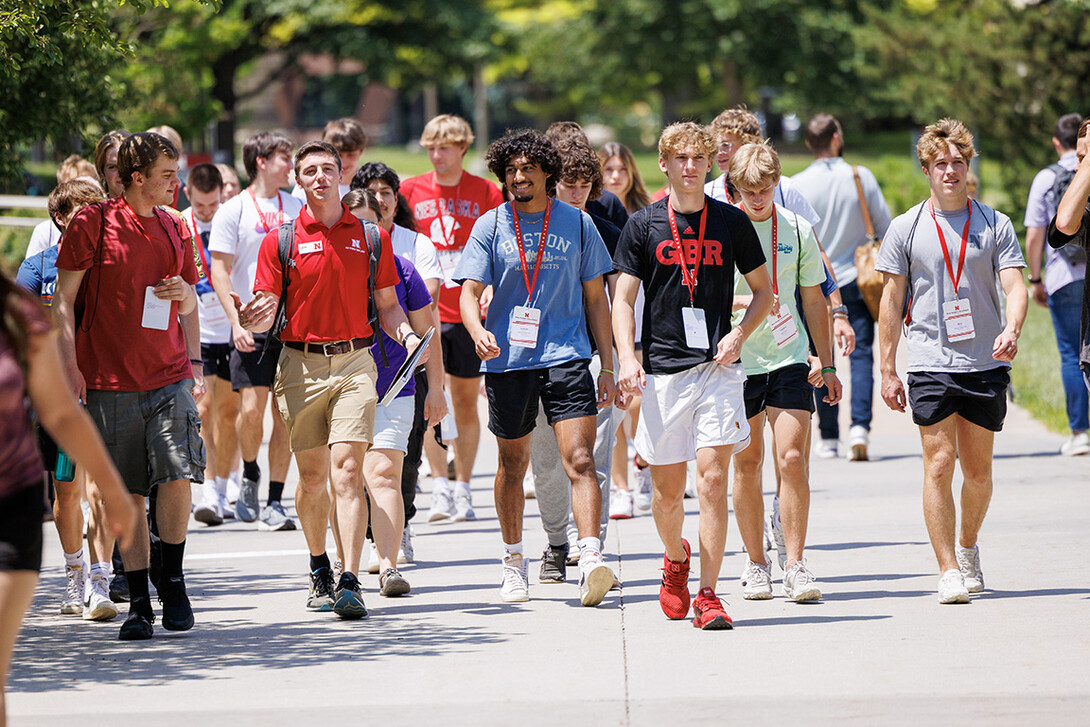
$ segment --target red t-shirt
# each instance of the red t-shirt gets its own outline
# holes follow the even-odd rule
[[[136,392],[151,391],[193,376],[177,311],[178,303],[173,301],[166,331],[142,327],[146,289],[167,277],[180,275],[189,285],[199,280],[189,231],[166,212],[157,209],[153,217],[136,217],[121,197],[80,211],[61,239],[57,268],[72,271],[86,270],[76,300],[75,345],[78,365],[89,389]]]
[[[452,276],[476,219],[482,214],[502,204],[504,200],[500,190],[495,184],[464,171],[458,186],[440,186],[433,171],[401,182],[400,191],[406,198],[413,212],[419,231],[429,237],[436,249],[445,279],[440,291],[438,306],[441,322],[461,323],[459,304],[461,286],[453,283]]]
[[[286,303],[286,325],[281,334],[281,340],[320,343],[368,337],[373,333],[368,321],[368,299],[367,284],[370,268],[368,245],[361,222],[342,204],[342,216],[330,229],[310,216],[308,207],[304,206],[295,222],[295,243],[292,255],[296,269],[290,272]],[[265,291],[280,296],[282,289],[281,268],[278,252],[278,232],[274,229],[263,240],[259,251],[254,292]],[[394,287],[399,280],[390,238],[386,231],[380,229],[381,248],[375,288]]]

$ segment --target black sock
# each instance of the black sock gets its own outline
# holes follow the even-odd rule
[[[161,573],[163,578],[168,578],[174,576],[179,576],[183,574],[182,564],[185,547],[184,539],[180,544],[170,544],[161,540],[162,565],[162,569]]]
[[[256,461],[243,461],[243,478],[250,480],[257,482],[260,482],[261,476],[261,472],[260,468]]]
[[[130,570],[126,572],[129,584],[130,594],[130,602],[134,604],[142,598],[145,602],[150,602],[149,589],[148,568],[137,570]]]
[[[331,564],[327,554],[323,552],[320,556],[310,555],[310,567],[312,573],[322,568],[331,569]]]
[[[268,504],[272,504],[274,502],[279,502],[282,498],[285,483],[277,481],[270,481],[269,486]]]

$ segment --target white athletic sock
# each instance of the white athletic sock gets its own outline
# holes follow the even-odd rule
[[[64,553],[65,564],[69,567],[83,567],[83,549],[81,548],[74,553]]]
[[[449,491],[449,483],[447,477],[432,477],[433,485],[433,492],[445,491]]]
[[[218,493],[215,480],[206,478],[206,479],[201,486],[201,496],[203,501],[209,502],[213,502],[217,499]]]
[[[455,495],[463,495],[467,497],[471,496],[470,486],[469,482],[457,481],[455,484]]]
[[[229,478],[227,477],[216,477],[214,483],[215,492],[218,494],[226,494]]]
[[[109,562],[99,562],[91,564],[91,573],[92,577],[97,574],[101,575],[105,578],[109,577],[111,567]]]
[[[523,549],[522,546],[522,540],[517,543],[511,544],[504,543],[504,550],[505,558],[515,555],[522,556]]]
[[[597,559],[601,557],[601,542],[599,538],[594,537],[580,538],[577,544],[580,554],[580,560],[589,559]]]

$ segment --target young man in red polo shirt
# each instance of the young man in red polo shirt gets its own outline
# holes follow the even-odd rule
[[[284,345],[273,386],[279,411],[287,426],[290,444],[301,475],[295,503],[310,552],[310,590],[306,608],[313,611],[333,611],[343,618],[367,617],[357,576],[369,512],[361,473],[365,454],[373,439],[377,370],[369,349],[374,333],[368,321],[369,242],[361,222],[341,203],[338,188],[341,169],[339,153],[326,142],[309,142],[295,152],[295,175],[308,200],[295,222],[285,311],[287,323],[279,336]],[[261,333],[272,326],[282,290],[282,268],[278,253],[278,230],[273,230],[263,240],[258,257],[254,297],[245,305],[232,293],[240,326]],[[394,290],[398,280],[389,234],[380,230],[380,256],[374,287],[378,318],[384,330],[411,353],[422,340],[411,328]],[[345,557],[344,570],[335,588],[331,565],[325,547],[329,508],[328,480],[333,488]]]

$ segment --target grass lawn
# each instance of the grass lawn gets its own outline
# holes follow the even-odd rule
[[[1031,298],[1028,314],[1019,343],[1019,352],[1012,365],[1011,376],[1015,402],[1029,411],[1033,416],[1055,432],[1069,434],[1062,381],[1060,373],[1060,360],[1051,317],[1049,310],[1033,303]]]

